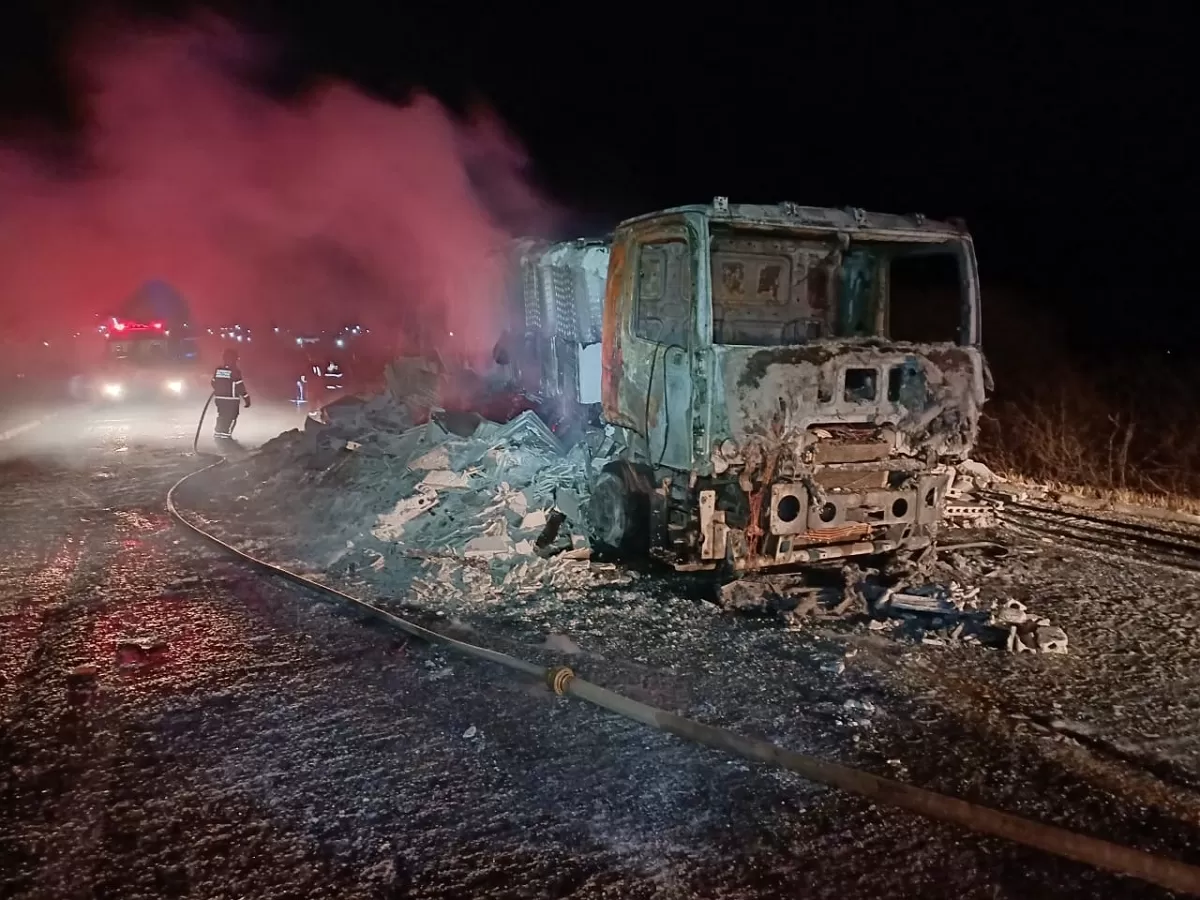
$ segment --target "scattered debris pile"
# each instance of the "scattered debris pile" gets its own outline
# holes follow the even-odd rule
[[[793,628],[801,628],[807,621],[856,618],[867,621],[868,630],[905,636],[924,645],[976,644],[1023,652],[1066,654],[1068,635],[1045,618],[1029,613],[1025,605],[1014,599],[982,599],[980,587],[964,588],[956,582],[888,585],[879,572],[847,566],[833,578],[830,573],[810,573],[782,576],[747,577],[722,586],[719,599],[724,608],[757,611],[777,615]]]
[[[385,390],[372,396],[344,395],[306,418],[303,428],[279,435],[246,462],[244,496],[287,526],[302,567],[319,575],[364,573],[388,592],[441,606],[455,594],[479,604],[550,589],[562,595],[637,576],[592,561],[585,528],[589,479],[594,460],[602,460],[612,435],[602,430],[567,447],[530,400],[469,374],[448,371],[439,359],[401,358],[387,365]],[[1028,615],[1020,605],[983,606],[976,591],[962,591],[953,584],[904,587],[879,573],[850,566],[842,570],[745,578],[722,588],[721,601],[726,608],[767,610],[797,627],[806,620],[861,617],[877,630],[899,627],[927,645],[958,641],[1008,645],[1013,651],[1066,652],[1066,636],[1047,621]],[[1002,479],[970,460],[957,467],[947,517],[951,526],[985,528],[996,524],[997,504],[979,496]]]
[[[984,464],[968,459],[955,467],[954,477],[948,490],[943,515],[944,520],[952,527],[968,529],[985,529],[997,527],[999,523],[998,515],[1003,507],[999,502],[981,497],[981,492],[988,491],[1005,482],[1003,477],[994,473]]]
[[[979,587],[964,589],[955,582],[886,589],[874,606],[874,611],[889,617],[871,622],[875,630],[885,630],[890,622],[906,626],[926,645],[945,645],[958,641],[1005,647],[1012,652],[1067,653],[1067,635],[1062,629],[1052,625],[1049,619],[1030,614],[1024,604],[1014,599],[995,599],[986,603],[981,600]]]
[[[323,570],[341,566],[397,575],[388,586],[399,591],[458,588],[483,598],[489,584],[506,591],[589,584],[616,571],[612,566],[592,565],[584,526],[588,491],[589,444],[581,441],[569,449],[531,408],[500,424],[474,411],[442,409],[437,369],[418,361],[400,360],[388,367],[389,390],[376,396],[345,396],[306,417],[304,428],[285,433],[262,447],[247,464],[248,476],[256,482],[242,499],[261,495],[274,514],[319,530],[315,537],[301,536],[296,551]],[[513,403],[500,397],[499,406],[511,411]]]
[[[481,419],[466,437],[449,432],[436,420],[398,436],[411,447],[397,485],[408,489],[391,510],[379,515],[371,532],[379,539],[471,559],[500,560],[517,556],[546,558],[565,553],[573,559],[587,559],[588,550],[583,531],[582,507],[587,491],[585,447],[579,446],[566,454],[555,436],[534,413],[526,411],[504,426]]]

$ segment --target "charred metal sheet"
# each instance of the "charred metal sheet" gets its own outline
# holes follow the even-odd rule
[[[801,353],[797,347],[766,350],[738,347],[717,347],[719,384],[714,387],[714,403],[725,401],[717,419],[724,427],[713,437],[730,439],[736,444],[766,440],[768,425],[798,452],[803,449],[805,434],[813,428],[837,424],[857,424],[892,428],[903,443],[898,449],[910,456],[928,448],[938,455],[965,457],[974,441],[978,423],[977,374],[981,370],[979,350],[967,346],[933,349],[912,345],[861,345],[849,343],[822,345],[816,353]],[[896,395],[880,389],[869,399],[846,395],[846,371],[874,370],[881,373],[893,368],[920,373],[921,403],[915,404],[912,393]]]
[[[797,227],[846,231],[851,230],[892,233],[903,233],[910,236],[963,236],[967,232],[961,220],[942,221],[934,220],[916,214],[908,215],[887,214],[848,208],[840,209],[805,206],[789,202],[773,205],[725,203],[719,208],[709,205],[689,205],[628,219],[621,225],[629,225],[653,220],[659,216],[691,214],[770,227]]]
[[[817,464],[867,462],[886,459],[894,449],[894,441],[868,441],[861,443],[836,443],[823,441],[815,444],[812,449],[812,463]]]
[[[608,421],[628,427],[643,438],[642,455],[653,465],[687,473],[693,468],[694,454],[693,438],[696,392],[693,386],[694,362],[691,351],[694,340],[696,261],[692,248],[699,246],[699,236],[686,221],[667,219],[633,233],[618,231],[614,247],[605,310],[606,373],[603,407]],[[614,293],[613,282],[619,277],[621,288]],[[611,316],[615,320],[611,331],[607,327]],[[607,346],[612,333],[614,347]]]
[[[917,515],[918,499],[916,491],[898,491],[878,490],[863,492],[840,492],[827,494],[824,503],[811,505],[807,511],[808,529],[817,531],[850,523],[864,523],[870,525],[885,525],[914,522]]]
[[[625,427],[634,427],[636,422],[623,415],[619,401],[624,369],[623,350],[620,338],[622,316],[624,309],[622,294],[627,277],[626,257],[626,244],[618,242],[612,248],[604,308],[602,335],[603,358],[602,373],[602,409],[607,422]]]
[[[886,469],[855,470],[833,469],[825,469],[815,473],[813,477],[817,484],[828,491],[833,490],[861,491],[882,488],[886,486],[890,472]]]
[[[801,537],[803,544],[830,544],[861,540],[869,536],[871,531],[871,526],[865,523],[851,523],[837,528],[815,529],[804,532]]]
[[[770,511],[770,533],[776,535],[788,535],[803,534],[807,529],[809,498],[808,491],[804,483],[777,483],[771,486]]]
[[[904,540],[859,541],[854,543],[839,543],[818,546],[782,549],[770,556],[757,556],[745,555],[734,558],[733,567],[736,571],[750,571],[792,565],[817,564],[861,556],[882,555],[903,549],[916,550],[929,546],[933,541],[929,538],[924,537]]]

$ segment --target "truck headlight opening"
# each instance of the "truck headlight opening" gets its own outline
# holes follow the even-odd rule
[[[168,391],[174,394],[182,394],[184,387],[184,383],[180,380],[171,380],[166,383],[166,387]]]
[[[123,393],[123,386],[118,383],[108,383],[102,386],[102,390],[104,396],[115,399],[121,397]]]

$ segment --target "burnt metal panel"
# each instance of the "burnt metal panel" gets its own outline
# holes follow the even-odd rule
[[[822,441],[814,445],[812,461],[817,464],[861,462],[877,461],[886,459],[892,451],[893,445],[887,441],[867,441],[859,443],[835,443]]]
[[[693,417],[692,360],[690,349],[695,304],[671,305],[670,315],[689,317],[684,326],[671,319],[672,332],[670,342],[637,335],[636,329],[641,247],[658,242],[684,242],[692,252],[676,262],[688,268],[687,291],[694,295],[697,235],[681,220],[664,220],[634,231],[620,231],[613,248],[605,310],[604,413],[609,422],[626,426],[642,436],[643,450],[651,462],[686,472],[693,467],[692,438]],[[680,281],[663,282],[677,290],[682,289]]]
[[[886,469],[863,470],[849,469],[823,469],[815,473],[813,477],[817,485],[826,490],[862,491],[886,487],[889,473]]]
[[[538,275],[536,259],[530,258],[524,258],[521,264],[521,269],[523,288],[526,331],[540,333],[542,328],[542,321],[541,298],[538,283]]]
[[[808,491],[803,483],[777,483],[771,486],[769,522],[769,533],[775,535],[792,535],[803,534],[808,528]]]
[[[567,264],[551,264],[549,268],[549,279],[555,313],[556,331],[557,336],[567,342],[578,342],[578,319],[575,301],[575,274]]]
[[[639,420],[625,404],[622,397],[624,369],[624,346],[622,321],[629,307],[627,285],[629,278],[628,254],[630,235],[618,233],[613,245],[605,298],[603,324],[602,409],[605,420],[612,424],[640,431]]]

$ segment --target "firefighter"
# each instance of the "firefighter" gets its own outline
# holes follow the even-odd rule
[[[329,361],[323,374],[326,388],[332,390],[342,388],[342,372],[340,366],[333,360]]]
[[[251,405],[251,398],[245,387],[241,371],[238,365],[238,351],[233,348],[227,348],[224,352],[222,365],[215,370],[211,383],[217,408],[217,418],[214,434],[217,439],[231,439],[243,400],[248,409]]]

